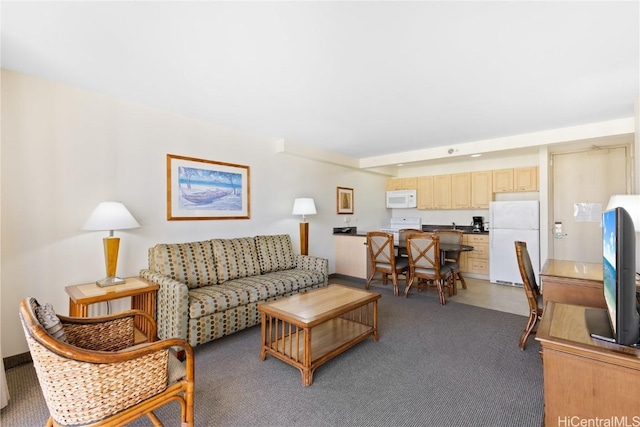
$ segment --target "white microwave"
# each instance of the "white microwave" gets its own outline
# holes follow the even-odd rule
[[[393,191],[386,191],[386,208],[416,208],[417,204],[417,190],[395,190]]]

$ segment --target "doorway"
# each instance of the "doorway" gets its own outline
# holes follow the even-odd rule
[[[587,262],[601,262],[602,258],[601,212],[605,210],[610,196],[614,194],[626,194],[629,183],[629,146],[612,146],[608,147],[597,147],[584,151],[552,154],[552,162],[553,222],[552,226],[553,252],[552,257],[556,259]]]

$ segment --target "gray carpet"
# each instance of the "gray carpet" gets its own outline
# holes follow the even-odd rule
[[[393,296],[390,287],[374,287],[383,295],[379,302],[380,341],[374,342],[371,337],[317,369],[311,387],[303,387],[298,370],[272,357],[259,361],[260,330],[257,326],[196,348],[195,420],[197,426],[419,426],[541,426],[543,413],[542,370],[538,343],[531,337],[525,352],[518,349],[518,339],[526,321],[524,317],[453,302],[441,307],[434,291],[412,293],[408,299]],[[48,414],[39,390],[32,363],[7,370],[11,401],[1,414],[2,425],[18,427],[44,425]],[[178,405],[172,403],[156,412],[166,426],[179,425]],[[132,426],[152,426],[146,418],[135,422]]]

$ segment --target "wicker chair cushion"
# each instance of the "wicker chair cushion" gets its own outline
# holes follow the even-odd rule
[[[61,321],[57,316],[53,307],[49,302],[43,306],[38,304],[35,308],[35,313],[38,320],[43,327],[47,332],[47,333],[60,341],[66,342],[66,335]]]
[[[289,235],[274,235],[270,236],[256,236],[255,241],[261,274],[272,272],[291,269],[295,268],[295,260],[292,248],[291,240]]]
[[[230,280],[257,275],[261,274],[254,239],[250,237],[244,238],[222,239],[214,239],[211,241],[213,247],[218,283],[223,283]]]
[[[176,382],[180,380],[186,376],[186,369],[183,363],[171,352],[169,352],[168,365],[168,384],[171,385]]]

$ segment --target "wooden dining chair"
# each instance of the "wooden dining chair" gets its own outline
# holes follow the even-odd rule
[[[438,293],[441,306],[446,304],[445,289],[451,285],[450,277],[451,273],[451,267],[446,265],[441,265],[440,259],[439,236],[432,233],[416,233],[407,236],[407,245],[409,264],[409,281],[404,292],[405,299],[408,295],[411,287],[415,285],[416,288],[421,289],[436,286]]]
[[[423,231],[419,229],[408,228],[399,230],[399,236],[398,255],[402,256],[407,257],[406,239],[409,234],[422,233]]]
[[[398,276],[404,274],[408,284],[408,271],[409,267],[407,257],[396,256],[394,244],[393,235],[389,233],[379,232],[369,232],[367,235],[367,243],[369,255],[371,263],[371,272],[366,283],[366,289],[369,289],[370,283],[373,279],[376,273],[380,273],[383,284],[387,284],[390,275],[394,288],[394,295],[398,297]]]
[[[463,289],[467,289],[466,283],[460,271],[460,256],[461,252],[457,251],[455,252],[447,252],[445,258],[445,264],[450,266],[452,274],[452,280],[453,284],[452,289],[453,294],[457,294],[457,281],[459,280]],[[440,238],[440,243],[448,243],[461,245],[463,238],[463,232],[459,230],[447,229],[438,229],[433,232]]]
[[[543,314],[542,299],[541,293],[536,281],[535,276],[528,251],[526,242],[519,241],[515,241],[515,247],[517,260],[520,273],[522,278],[529,307],[529,317],[525,328],[521,335],[519,342],[520,349],[524,350],[528,336],[535,333],[534,329],[539,322]]]

